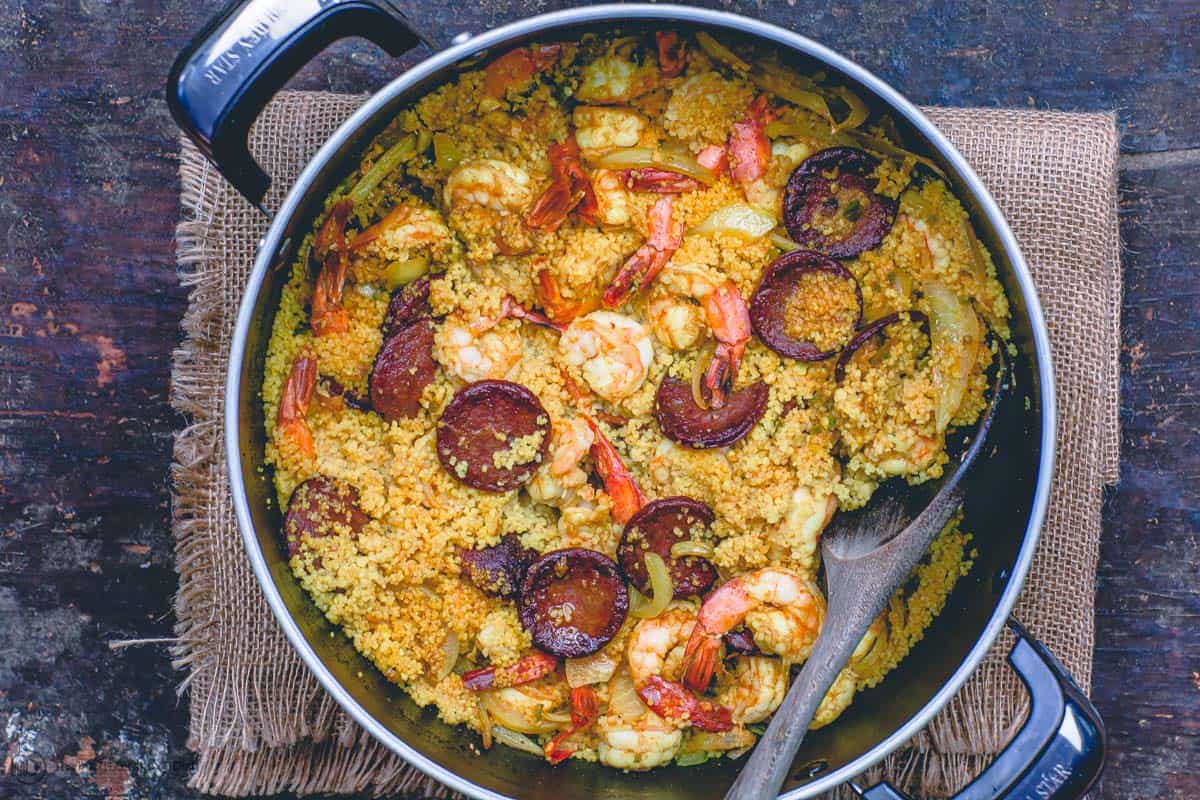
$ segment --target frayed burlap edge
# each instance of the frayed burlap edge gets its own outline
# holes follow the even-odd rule
[[[174,358],[172,403],[193,422],[177,436],[173,469],[177,568],[182,579],[176,603],[178,640],[172,648],[176,666],[188,673],[179,691],[193,689],[190,745],[201,757],[189,785],[203,792],[244,796],[279,792],[399,794],[440,797],[449,791],[399,760],[354,724],[314,682],[291,652],[286,659],[256,658],[272,653],[279,635],[259,594],[248,600],[261,606],[248,616],[264,627],[251,643],[213,633],[222,622],[211,612],[218,582],[215,571],[230,564],[213,564],[213,525],[236,532],[224,479],[222,399],[232,302],[240,293],[243,275],[227,267],[241,257],[247,266],[254,252],[216,252],[224,238],[218,227],[236,204],[245,205],[185,140],[180,173],[184,218],[176,232],[181,281],[192,290],[183,325],[186,337]],[[1002,661],[1011,640],[1006,638],[941,714],[910,743],[868,773],[866,780],[885,775],[896,785],[924,796],[944,796],[959,788],[986,765],[1020,725],[1028,706],[1023,692],[999,687],[1017,683]],[[1095,468],[1085,485],[1095,486],[1116,480],[1116,358],[1105,363],[1099,380],[1112,389],[1098,398],[1101,406],[1084,409],[1106,423],[1101,435],[1083,444],[1082,453],[1068,446],[1059,461],[1081,458]],[[329,125],[304,125],[314,114],[342,118],[362,100],[338,95],[286,93],[276,102],[296,104],[289,135],[323,140]],[[1115,232],[1115,124],[1107,117],[1113,145],[1099,155],[1111,166],[1111,241],[1091,242],[1117,274],[1106,299],[1105,348],[1119,337],[1119,291],[1118,245]],[[980,115],[1002,116],[1024,112],[928,109],[941,127],[978,123]],[[266,164],[270,172],[283,179],[294,164]],[[1086,627],[1090,654],[1091,618],[1073,621]],[[1090,678],[1088,662],[1079,678],[1086,687]],[[1098,115],[1074,115],[1095,124]],[[231,657],[230,646],[246,650]],[[1099,497],[1094,504],[1098,530]],[[240,668],[226,668],[232,659]]]

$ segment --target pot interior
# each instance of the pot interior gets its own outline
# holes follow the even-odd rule
[[[252,545],[260,549],[284,604],[311,649],[353,701],[405,746],[477,787],[473,793],[554,800],[566,797],[614,798],[636,796],[690,800],[722,797],[741,763],[721,758],[693,768],[670,767],[636,775],[579,762],[553,767],[532,756],[498,745],[480,756],[476,734],[447,726],[415,706],[405,693],[385,679],[316,608],[291,574],[280,532],[280,517],[264,462],[264,429],[259,395],[273,316],[295,247],[309,229],[326,193],[353,168],[358,154],[393,115],[446,78],[435,74],[395,96],[348,139],[306,188],[297,213],[275,224],[283,229],[262,290],[254,300],[253,318],[246,338],[237,403],[241,471],[254,530]],[[1012,306],[1014,386],[992,433],[995,453],[975,470],[968,486],[963,530],[972,533],[977,556],[971,572],[960,580],[945,608],[913,651],[879,686],[860,694],[836,723],[807,737],[787,788],[803,787],[850,764],[888,739],[923,708],[960,667],[994,615],[1026,539],[1038,477],[1042,423],[1038,364],[1031,321],[1011,262],[969,187],[901,114],[892,113],[905,145],[942,163],[956,193],[972,215],[980,239],[989,247]],[[544,30],[537,38],[546,41],[611,30],[612,24],[592,24]],[[801,70],[839,73],[826,64],[783,44],[765,43],[791,55],[790,61]],[[886,106],[869,88],[843,74],[842,78],[877,110]],[[654,25],[631,20],[621,25],[631,32]],[[500,51],[525,41],[514,37]],[[722,37],[736,38],[736,31],[720,30]],[[689,27],[672,21],[675,30]]]

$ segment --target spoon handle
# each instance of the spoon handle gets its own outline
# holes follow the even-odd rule
[[[725,800],[764,800],[775,797],[788,776],[795,755],[807,732],[820,703],[853,653],[872,620],[866,616],[865,621],[846,618],[841,626],[826,626],[817,641],[811,655],[795,680],[739,775],[725,796]]]

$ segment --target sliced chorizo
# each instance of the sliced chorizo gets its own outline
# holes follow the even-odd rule
[[[497,545],[459,552],[464,575],[476,586],[486,592],[502,597],[511,597],[517,593],[527,568],[537,557],[536,551],[523,547],[517,534],[508,533]]]
[[[369,380],[370,405],[387,421],[416,417],[421,411],[420,401],[423,391],[435,378],[436,366],[433,356],[433,325],[431,319],[425,318],[411,323],[385,339],[376,356]]]
[[[357,535],[371,519],[360,507],[358,490],[346,481],[326,476],[317,476],[300,484],[293,492],[289,500],[283,526],[289,556],[297,555],[304,540],[335,535]]]
[[[384,319],[383,330],[385,338],[394,335],[412,323],[428,318],[432,315],[429,299],[431,275],[424,275],[401,288],[392,294]]]
[[[865,344],[876,336],[883,333],[887,328],[894,324],[907,321],[928,327],[928,319],[924,313],[913,309],[903,311],[895,312],[884,316],[870,323],[857,332],[841,353],[835,367],[835,381],[840,384],[844,380],[846,368],[854,354]]]
[[[674,441],[692,448],[703,449],[731,445],[748,434],[761,419],[766,409],[769,393],[767,383],[760,381],[728,394],[725,405],[720,408],[705,409],[697,405],[690,383],[666,375],[657,390],[653,414],[664,434]]]
[[[716,569],[709,559],[692,555],[673,558],[671,554],[672,545],[692,539],[692,530],[698,528],[707,529],[716,518],[712,510],[706,503],[687,497],[677,496],[657,499],[643,506],[626,524],[618,550],[618,562],[623,572],[630,582],[644,594],[649,594],[651,589],[645,558],[646,553],[654,553],[662,557],[668,568],[674,589],[674,597],[679,599],[702,594],[712,586],[717,577]]]
[[[863,301],[861,287],[847,268],[833,259],[811,250],[794,250],[779,257],[766,270],[750,301],[750,317],[753,330],[760,340],[779,355],[804,361],[817,361],[831,358],[852,338],[862,316]]]
[[[462,483],[477,489],[496,492],[509,491],[518,488],[530,479],[546,455],[549,446],[550,426],[549,416],[536,396],[526,387],[506,381],[485,380],[470,384],[458,391],[442,413],[437,429],[437,454],[444,468]]]
[[[898,205],[896,200],[876,193],[877,180],[871,176],[879,165],[878,159],[862,150],[850,147],[832,147],[810,156],[793,171],[784,189],[782,204],[784,224],[791,238],[802,247],[815,250],[835,258],[850,258],[878,247],[894,223]]]
[[[602,553],[584,548],[569,548],[546,553],[528,568],[521,589],[518,607],[520,622],[531,634],[533,645],[546,652],[564,658],[577,658],[597,652],[616,635],[628,613],[628,591],[615,563]]]

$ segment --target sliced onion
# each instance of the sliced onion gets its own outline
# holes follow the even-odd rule
[[[429,258],[422,256],[407,259],[390,263],[385,271],[384,282],[388,289],[393,290],[400,288],[408,284],[427,273],[429,266]]]
[[[769,233],[779,222],[767,212],[744,203],[734,203],[714,211],[692,231],[703,234],[720,233],[731,233],[750,239],[757,239]]]
[[[495,724],[492,728],[492,733],[496,741],[509,747],[541,757],[545,755],[542,748],[527,736]]]
[[[441,647],[443,659],[435,678],[440,681],[446,677],[452,672],[460,654],[459,638],[456,632],[451,631],[444,639]]]
[[[615,170],[625,170],[645,168],[656,168],[678,173],[693,178],[707,186],[713,185],[716,181],[716,175],[686,152],[673,148],[656,148],[634,147],[610,150],[597,157],[593,163],[600,168]]]
[[[699,731],[693,732],[686,747],[687,751],[723,752],[739,750],[755,745],[757,736],[739,725],[727,731],[721,732],[711,732]]]
[[[834,133],[844,130],[857,128],[865,122],[869,115],[869,110],[865,103],[854,92],[843,86],[833,87],[831,92],[845,103],[849,110],[846,118],[834,125]]]
[[[778,65],[752,73],[751,79],[758,87],[794,105],[812,112],[833,124],[833,116],[824,97],[818,92],[815,84],[810,81],[798,81],[802,76]]]
[[[709,403],[703,388],[703,379],[713,355],[713,348],[706,346],[699,354],[693,367],[690,385],[693,400],[697,407],[706,411],[710,408]]]
[[[484,704],[481,697],[477,697],[476,702],[480,719],[480,733],[484,750],[491,749],[493,728],[491,717]]]
[[[791,239],[777,229],[771,232],[768,237],[772,244],[786,252],[790,252],[794,250],[801,249],[799,244]]]
[[[934,386],[936,395],[935,423],[938,433],[945,432],[950,420],[961,404],[982,343],[982,328],[976,315],[968,304],[943,285],[933,282],[924,285],[923,292],[929,307],[930,337],[932,348],[932,362]]]
[[[573,688],[608,682],[612,678],[617,666],[616,661],[603,650],[588,656],[577,658],[570,658],[565,660],[565,674],[568,685]]]
[[[675,543],[671,546],[670,554],[673,559],[677,559],[689,556],[693,556],[711,559],[715,556],[715,551],[711,544],[692,540],[684,540]]]
[[[640,619],[647,619],[659,616],[668,606],[673,596],[674,589],[671,577],[664,559],[656,553],[647,552],[644,557],[651,584],[651,597],[647,599],[631,587],[631,604],[630,615]],[[641,602],[634,603],[634,598]]]
[[[749,64],[742,59],[726,46],[710,35],[702,31],[698,31],[695,35],[696,40],[702,50],[714,60],[740,72],[748,72],[751,68]]]
[[[615,676],[610,687],[609,711],[614,713],[626,721],[634,721],[644,716],[648,709],[638,694],[632,678],[627,673],[623,672]]]
[[[876,154],[898,161],[910,158],[927,167],[940,177],[945,178],[945,173],[935,162],[918,154],[895,145],[883,138],[859,130],[841,129],[834,131],[810,114],[798,113],[791,113],[778,120],[768,123],[764,130],[771,139],[788,136],[807,138],[831,144],[857,147],[871,151]]]

